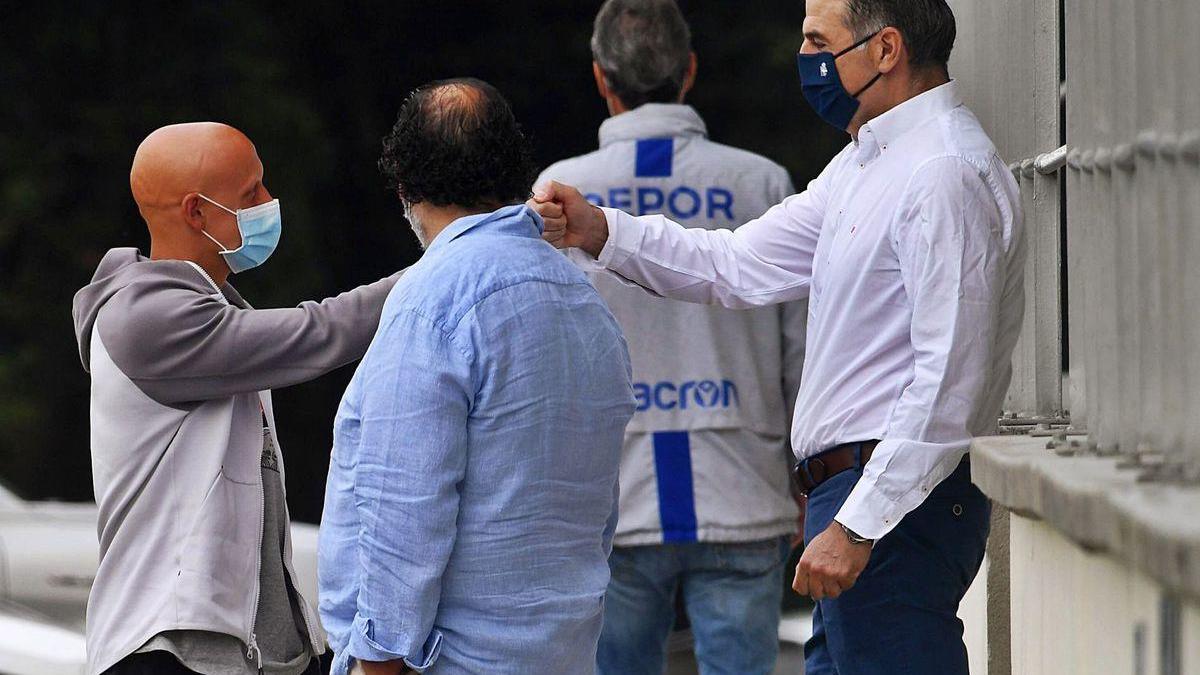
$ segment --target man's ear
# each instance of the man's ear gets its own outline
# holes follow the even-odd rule
[[[606,100],[609,98],[608,84],[603,71],[598,62],[593,61],[592,66],[593,74],[599,95]]]
[[[886,74],[892,72],[906,57],[906,45],[902,35],[895,27],[887,27],[880,31],[876,49],[878,50],[878,72]]]
[[[201,208],[201,202],[203,201],[198,194],[193,192],[185,195],[181,201],[180,206],[184,221],[190,228],[198,232],[206,230],[206,219]]]
[[[682,88],[680,94],[679,102],[682,103],[684,99],[694,86],[698,69],[698,58],[694,50],[690,55],[688,68],[686,72]]]

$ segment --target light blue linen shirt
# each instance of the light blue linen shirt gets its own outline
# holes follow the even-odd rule
[[[336,656],[332,673],[345,674],[355,659],[378,661],[401,659],[417,670],[430,673],[593,673],[609,570],[607,562],[616,520],[617,475],[624,429],[634,410],[629,357],[618,325],[583,273],[540,238],[542,219],[522,205],[454,221],[391,291],[373,343],[344,394],[337,416],[319,548],[320,614]]]

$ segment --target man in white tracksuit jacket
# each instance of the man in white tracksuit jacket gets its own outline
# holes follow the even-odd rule
[[[798,513],[789,491],[788,415],[797,390],[803,361],[806,302],[741,312],[657,298],[604,272],[590,276],[624,330],[632,355],[637,411],[626,432],[620,475],[619,515],[598,665],[602,675],[661,674],[678,590],[682,591],[702,673],[771,673],[776,656],[783,565]],[[695,76],[688,27],[673,0],[611,0],[599,11],[592,43],[597,84],[613,115],[600,126],[598,151],[554,164],[537,180],[575,184],[597,205],[621,208],[637,214],[661,213],[690,227],[734,229],[794,192],[786,170],[763,157],[708,140],[704,123],[694,109],[681,103]]]

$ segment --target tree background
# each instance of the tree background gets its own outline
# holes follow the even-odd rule
[[[80,363],[70,315],[74,291],[88,282],[102,254],[111,247],[134,245],[148,251],[148,236],[129,193],[128,170],[135,147],[154,128],[176,122],[216,119],[240,128],[254,141],[266,168],[265,183],[282,204],[285,231],[279,250],[266,265],[232,280],[257,307],[287,306],[369,282],[415,261],[420,253],[396,198],[386,192],[375,166],[381,143],[408,91],[432,79],[468,75],[488,80],[502,91],[533,138],[540,165],[596,148],[596,130],[607,114],[591,80],[589,38],[597,2],[539,0],[360,3],[275,3],[241,0],[185,4],[148,2],[30,3],[6,6],[0,21],[0,479],[30,499],[92,500],[88,431],[88,378]],[[802,41],[803,3],[796,0],[745,2],[682,0],[700,62],[698,85],[688,100],[704,116],[713,139],[759,152],[786,166],[799,186],[814,177],[847,139],[819,122],[803,101],[793,58]],[[311,383],[278,391],[275,398],[293,516],[312,523],[319,519],[335,408],[354,367],[349,366]]]

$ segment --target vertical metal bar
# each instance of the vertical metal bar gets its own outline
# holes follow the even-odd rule
[[[1186,341],[1184,325],[1187,309],[1183,302],[1183,278],[1190,272],[1180,244],[1184,230],[1183,224],[1184,212],[1180,192],[1188,187],[1181,179],[1183,164],[1179,155],[1179,144],[1182,134],[1183,89],[1196,87],[1195,83],[1185,79],[1183,48],[1183,0],[1164,0],[1160,5],[1160,39],[1163,75],[1158,85],[1162,90],[1159,122],[1164,132],[1160,154],[1163,174],[1157,181],[1164,209],[1162,260],[1160,273],[1164,316],[1163,331],[1164,380],[1162,404],[1163,431],[1162,446],[1177,463],[1185,460],[1182,452],[1185,410],[1183,403],[1186,392],[1185,368],[1179,367],[1183,362]]]
[[[996,21],[1010,21],[1020,33],[1031,37],[1031,47],[1022,51],[1021,56],[1005,74],[1003,90],[996,93],[997,101],[1004,117],[1005,136],[1004,141],[1013,160],[1023,162],[1039,153],[1034,100],[1039,84],[1037,69],[1039,47],[1030,2],[1008,3],[991,3]],[[1039,304],[1041,281],[1038,263],[1042,255],[1039,236],[1041,221],[1038,204],[1035,200],[1034,177],[1023,170],[1018,178],[1026,229],[1026,240],[1029,247],[1025,277],[1027,304],[1021,339],[1021,356],[1025,373],[1020,391],[1023,412],[1037,414],[1043,412],[1037,397],[1039,378],[1037,328],[1043,309]],[[1012,96],[1013,91],[1026,91],[1025,96]]]
[[[1035,176],[1028,169],[1028,158],[1036,156],[1039,152],[1035,98],[1040,84],[1036,70],[1040,57],[1035,28],[1030,16],[1030,2],[1017,2],[1014,7],[1006,8],[1011,16],[1015,17],[1020,30],[1031,37],[1033,44],[1023,52],[1019,67],[1010,76],[1008,93],[1025,89],[1026,95],[1020,97],[1008,96],[1008,113],[1013,119],[1008,124],[1014,146],[1020,148],[1017,158],[1024,160],[1019,182],[1026,221],[1026,239],[1029,250],[1025,274],[1027,305],[1026,318],[1022,334],[1026,347],[1025,355],[1031,375],[1025,393],[1028,409],[1033,413],[1041,412],[1037,395],[1039,375],[1037,357],[1040,346],[1037,342],[1037,330],[1043,309],[1040,305],[1042,279],[1040,273],[1042,217],[1040,206],[1036,200]]]
[[[1100,67],[1099,61],[1085,58],[1085,78],[1079,84],[1085,95],[1087,118],[1080,125],[1086,136],[1085,151],[1082,158],[1086,189],[1084,198],[1088,207],[1086,215],[1089,245],[1085,261],[1089,274],[1089,286],[1093,291],[1090,296],[1091,326],[1090,337],[1092,362],[1089,370],[1095,391],[1093,422],[1094,435],[1099,444],[1112,445],[1111,418],[1112,407],[1108,400],[1112,390],[1111,361],[1105,359],[1101,337],[1109,327],[1106,318],[1104,278],[1112,273],[1107,258],[1103,258],[1103,240],[1108,234],[1102,220],[1106,210],[1100,205],[1103,193],[1097,189],[1094,169],[1095,149],[1102,139],[1099,129],[1092,118],[1098,108],[1104,83],[1096,74]],[[1095,44],[1099,37],[1096,29],[1097,19],[1102,13],[1101,0],[1094,4],[1083,2],[1086,37],[1083,42],[1073,47],[1085,54],[1089,53],[1088,45]]]
[[[1163,277],[1161,273],[1164,255],[1162,232],[1164,219],[1161,166],[1158,155],[1157,141],[1161,136],[1163,93],[1161,82],[1164,47],[1161,42],[1159,9],[1163,2],[1136,3],[1142,20],[1138,33],[1139,43],[1139,122],[1136,184],[1138,188],[1140,246],[1139,251],[1139,282],[1142,308],[1141,343],[1143,383],[1141,389],[1141,439],[1150,447],[1162,450],[1164,344]]]
[[[1108,323],[1103,339],[1105,360],[1115,366],[1115,377],[1111,379],[1107,388],[1110,418],[1115,424],[1108,429],[1108,437],[1127,449],[1135,447],[1136,443],[1126,442],[1125,433],[1133,416],[1128,412],[1128,403],[1138,378],[1137,369],[1120,357],[1129,342],[1129,330],[1125,318],[1137,308],[1122,291],[1128,287],[1125,281],[1131,263],[1123,248],[1129,223],[1121,217],[1119,195],[1126,188],[1126,175],[1112,172],[1112,149],[1120,142],[1119,117],[1111,103],[1128,92],[1130,81],[1110,75],[1105,84],[1101,106],[1103,122],[1097,152],[1097,182],[1104,201],[1105,243],[1103,258],[1111,270],[1104,278],[1106,294],[1110,299],[1104,307]],[[1105,13],[1098,22],[1100,40],[1107,40],[1109,44],[1123,44],[1115,25],[1121,6],[1112,0],[1104,3]],[[1110,73],[1118,72],[1120,61],[1129,58],[1118,48],[1106,53],[1106,66]]]
[[[1090,424],[1090,401],[1094,396],[1087,377],[1091,342],[1089,300],[1085,254],[1089,246],[1086,234],[1082,176],[1078,163],[1080,150],[1086,140],[1079,128],[1078,116],[1084,101],[1080,88],[1084,82],[1081,54],[1073,48],[1081,43],[1082,23],[1079,8],[1080,0],[1063,0],[1065,21],[1063,25],[1066,87],[1066,140],[1073,147],[1065,174],[1067,207],[1067,248],[1065,252],[1069,301],[1069,355],[1072,390],[1071,410],[1072,422],[1076,427],[1087,428]]]
[[[1054,415],[1062,410],[1062,383],[1061,268],[1060,203],[1059,174],[1043,175],[1035,172],[1031,179],[1030,200],[1037,212],[1036,254],[1034,258],[1036,281],[1035,329],[1032,336],[1035,346],[1035,398],[1039,415]],[[1060,136],[1059,99],[1059,39],[1057,2],[1021,3],[1028,8],[1025,19],[1030,27],[1035,46],[1029,82],[1033,84],[1033,96],[1027,99],[1033,108],[1027,118],[1028,136],[1034,141],[1030,156],[1042,149],[1047,151],[1058,146]]]
[[[1090,401],[1093,434],[1099,444],[1105,432],[1102,422],[1105,418],[1105,387],[1107,383],[1099,366],[1102,362],[1099,335],[1104,328],[1101,280],[1107,271],[1100,257],[1100,240],[1104,235],[1098,205],[1099,195],[1095,189],[1093,167],[1089,165],[1094,158],[1094,149],[1099,142],[1096,127],[1086,122],[1086,117],[1080,120],[1078,126],[1083,136],[1083,199],[1086,209],[1083,215],[1087,245],[1084,251],[1083,264],[1087,271],[1087,284],[1089,288],[1089,363],[1088,368],[1093,396]],[[1097,106],[1097,96],[1100,86],[1095,75],[1098,63],[1088,58],[1081,58],[1083,76],[1077,88],[1083,93],[1082,109],[1087,111],[1088,118]],[[1100,9],[1085,0],[1080,5],[1084,34],[1080,42],[1070,47],[1083,57],[1087,52],[1087,45],[1096,41],[1095,18]]]
[[[1144,184],[1134,169],[1133,140],[1137,131],[1138,110],[1133,104],[1115,107],[1115,123],[1112,141],[1116,147],[1111,209],[1116,213],[1118,245],[1115,273],[1118,278],[1118,296],[1114,299],[1119,316],[1117,337],[1119,354],[1124,355],[1114,365],[1121,373],[1117,384],[1121,400],[1116,413],[1119,426],[1118,441],[1125,451],[1136,450],[1139,439],[1138,428],[1143,412],[1138,391],[1143,387],[1141,350],[1142,318],[1139,233],[1142,223],[1138,210]],[[1116,17],[1113,71],[1112,77],[1119,87],[1119,96],[1126,96],[1131,103],[1136,99],[1140,69],[1147,67],[1141,35],[1144,28],[1138,3],[1123,2],[1115,7]]]
[[[1005,17],[1024,35],[1028,35],[1034,41],[1030,48],[1023,49],[1013,68],[1005,74],[1005,91],[999,96],[1005,108],[1006,143],[1011,147],[1014,159],[1020,161],[1025,160],[1038,152],[1032,107],[1029,103],[1037,87],[1035,65],[1037,48],[1032,23],[1029,19],[1029,2],[992,3],[997,21],[1005,21]],[[1025,277],[1027,305],[1021,340],[1023,361],[1028,374],[1021,391],[1025,411],[1039,413],[1036,397],[1037,369],[1036,327],[1040,309],[1038,305],[1040,281],[1037,262],[1040,255],[1038,233],[1041,225],[1036,204],[1033,199],[1033,177],[1023,170],[1018,178],[1026,227],[1026,240],[1029,247]],[[1023,90],[1027,93],[1023,96],[1012,96],[1011,92]]]
[[[1112,109],[1106,104],[1113,100],[1112,90],[1115,84],[1111,78],[1101,77],[1096,68],[1091,68],[1090,73],[1098,76],[1083,85],[1097,91],[1098,104],[1089,110],[1090,121],[1095,130],[1095,141],[1090,150],[1093,167],[1090,177],[1098,207],[1094,213],[1099,225],[1096,240],[1098,256],[1092,259],[1094,265],[1104,266],[1097,277],[1100,298],[1107,298],[1106,302],[1097,302],[1098,330],[1095,336],[1101,368],[1095,373],[1100,400],[1097,430],[1101,443],[1107,445],[1118,440],[1118,416],[1121,406],[1121,373],[1117,340],[1120,329],[1116,303],[1119,287],[1116,271],[1118,263],[1115,226],[1116,220],[1111,208],[1112,175],[1101,167],[1104,157],[1102,150],[1111,147],[1114,141]],[[1091,53],[1093,45],[1102,44],[1113,45],[1115,36],[1112,21],[1114,0],[1101,0],[1095,4],[1098,10],[1093,17],[1094,40],[1085,48]],[[1115,50],[1097,56],[1096,61],[1106,71],[1111,72]]]
[[[1033,106],[1029,103],[1038,86],[1035,73],[1036,51],[1036,39],[1027,12],[1030,3],[1020,2],[1009,6],[992,6],[997,21],[1009,21],[1013,26],[1031,39],[1031,48],[1024,50],[1005,74],[1002,91],[997,92],[997,104],[1005,121],[1003,141],[1010,159],[1021,163],[1038,153]],[[1022,412],[1036,414],[1041,412],[1037,396],[1039,374],[1037,368],[1037,326],[1041,309],[1038,304],[1040,281],[1037,262],[1041,253],[1037,236],[1040,224],[1037,204],[1034,199],[1034,178],[1023,171],[1018,171],[1017,179],[1020,191],[1022,209],[1025,216],[1026,239],[1029,250],[1025,274],[1026,309],[1018,349],[1021,379],[1019,387],[1014,389],[1011,396],[1019,401]],[[1026,96],[1012,96],[1012,91],[1026,90]]]
[[[971,2],[971,11],[975,24],[969,30],[976,41],[974,68],[967,76],[973,81],[967,84],[972,97],[967,101],[991,137],[1002,157],[1009,162],[1018,162],[1025,157],[1021,148],[1013,146],[1011,126],[1016,123],[1011,101],[1003,94],[1010,90],[1014,73],[1019,77],[1024,64],[1023,55],[1015,55],[1006,69],[993,69],[988,67],[988,55],[995,53],[1004,37],[986,29],[1001,19],[999,10],[994,3]],[[1005,409],[1021,414],[1031,414],[1033,410],[1030,393],[1034,374],[1026,330],[1022,330],[1022,337],[1016,346],[1013,356],[1013,377],[1005,402]],[[1003,20],[1017,31],[1022,31],[1015,13],[1016,7],[1009,7],[1010,13]],[[1028,310],[1024,322],[1030,321]],[[1016,177],[1019,185],[1021,180],[1018,171]]]
[[[1175,38],[1186,40],[1175,45],[1184,58],[1178,90],[1182,96],[1183,160],[1178,193],[1184,202],[1182,211],[1185,216],[1185,225],[1182,229],[1180,248],[1186,262],[1186,271],[1180,280],[1182,287],[1178,311],[1185,317],[1182,361],[1179,363],[1185,374],[1185,417],[1184,450],[1193,471],[1200,466],[1200,311],[1200,269],[1196,268],[1200,260],[1200,147],[1200,88],[1194,83],[1195,73],[1200,73],[1200,50],[1191,48],[1192,34],[1200,25],[1200,4],[1192,0],[1182,0],[1184,20],[1178,22],[1180,29]]]
[[[1078,48],[1091,34],[1087,29],[1088,9],[1082,0],[1067,0],[1066,55],[1068,60],[1067,109],[1068,140],[1075,149],[1070,167],[1074,185],[1068,184],[1068,239],[1076,244],[1068,250],[1069,259],[1068,276],[1074,282],[1073,297],[1078,297],[1077,309],[1076,361],[1079,366],[1076,379],[1082,383],[1084,416],[1088,428],[1094,438],[1097,401],[1097,384],[1091,380],[1095,361],[1094,339],[1095,317],[1092,310],[1093,296],[1098,290],[1092,286],[1093,266],[1086,263],[1094,246],[1088,187],[1082,167],[1083,154],[1092,141],[1080,119],[1083,111],[1087,109],[1089,98],[1086,88],[1088,77],[1088,66]]]

